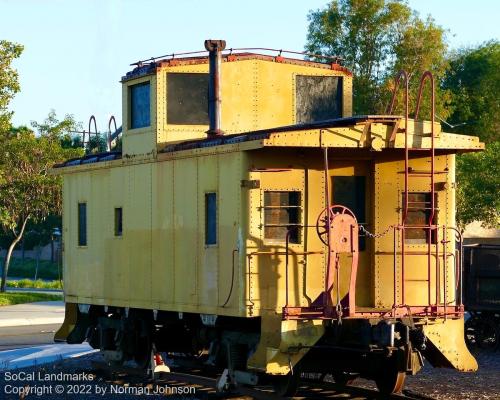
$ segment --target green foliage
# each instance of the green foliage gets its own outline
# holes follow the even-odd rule
[[[498,98],[500,91],[500,41],[491,41],[474,48],[461,49],[451,54],[450,67],[445,76],[442,86],[453,94],[451,104],[453,112],[448,119],[451,125],[459,125],[452,130],[459,133],[466,133],[478,135],[484,142],[500,141],[500,102]]]
[[[58,140],[63,148],[83,148],[86,154],[106,152],[107,148],[107,134],[91,134],[88,140],[88,131],[86,142],[84,147],[82,140],[82,123],[75,120],[73,115],[69,114],[65,115],[64,119],[60,121],[57,116],[54,110],[51,110],[47,118],[41,123],[34,121],[31,122],[32,127],[36,130],[39,135],[54,140]]]
[[[41,123],[35,121],[31,121],[31,125],[37,132],[41,136],[49,138],[53,140],[58,140],[63,148],[78,148],[83,147],[81,144],[81,137],[77,132],[82,130],[82,123],[75,120],[73,115],[69,114],[65,115],[64,119],[61,122],[57,117],[55,110],[52,109],[45,120]]]
[[[3,180],[0,185],[0,209],[3,213],[2,225],[15,233],[20,224],[27,218],[34,222],[42,221],[51,213],[59,213],[61,206],[61,178],[49,173],[54,164],[69,158],[78,156],[82,153],[76,149],[63,149],[59,143],[49,136],[36,137],[32,132],[24,131],[15,137],[5,141],[0,156],[0,167]]]
[[[26,279],[19,280],[13,280],[7,282],[7,287],[14,288],[27,288],[48,289],[58,289],[58,290],[62,289],[62,281],[57,280],[49,281]]]
[[[17,71],[12,66],[12,62],[22,54],[23,46],[18,44],[9,42],[5,40],[0,40],[0,134],[8,131],[10,127],[10,123],[13,112],[8,111],[8,105],[16,93],[19,92],[20,88]]]
[[[448,68],[448,61],[446,57],[447,47],[445,39],[445,32],[441,27],[436,25],[432,18],[428,17],[425,21],[420,19],[415,13],[409,24],[403,31],[400,38],[394,47],[394,63],[391,67],[382,87],[382,97],[385,98],[384,104],[388,103],[394,87],[394,76],[401,70],[406,70],[409,75],[409,113],[413,114],[416,107],[416,100],[422,74],[426,71],[431,71],[435,80],[435,100],[436,114],[440,117],[446,119],[449,114],[450,92],[440,87],[440,83]],[[428,80],[425,84],[420,107],[419,119],[431,119],[430,83]],[[403,82],[401,82],[394,113],[404,114]]]
[[[487,227],[500,227],[500,156],[500,140],[487,145],[485,151],[476,153],[464,154],[457,158],[457,221],[462,229],[469,223],[476,221],[482,221],[483,225]]]
[[[24,234],[27,222],[39,223],[43,221],[51,214],[61,214],[61,178],[49,172],[55,164],[82,154],[82,149],[63,149],[57,137],[46,134],[37,138],[34,133],[24,128],[14,136],[4,139],[0,156],[0,223],[6,232],[10,231],[14,238],[8,249],[2,271],[2,281],[0,290],[4,291],[9,268],[10,258],[13,250]]]
[[[44,246],[50,243],[53,238],[54,230],[57,229],[61,230],[62,223],[62,219],[60,215],[54,214],[49,214],[46,218],[39,222],[28,221],[23,238],[23,246],[24,250],[32,250],[37,246]],[[12,232],[9,231],[0,233],[0,248],[7,248],[14,239]]]
[[[107,149],[107,139],[106,135],[102,134],[97,134],[99,135],[92,135],[89,140],[86,144],[86,149],[85,149],[87,154],[96,153],[101,153],[106,151]]]
[[[35,293],[18,293],[0,293],[0,306],[4,306],[11,305],[28,303],[46,301],[59,301],[63,299],[61,295],[57,294]]]
[[[500,103],[497,98],[500,91],[500,43],[496,41],[491,41],[473,48],[461,49],[453,53],[450,58],[450,67],[446,74],[442,86],[451,93],[451,107],[453,111],[447,121],[452,125],[451,130],[457,133],[464,133],[479,136],[482,141],[486,142],[486,150],[481,153],[461,155],[457,157],[457,181],[458,185],[457,196],[457,220],[462,229],[467,224],[477,220],[489,227],[498,227],[500,210],[500,180],[499,176],[500,166]]]
[[[336,55],[344,58],[344,65],[351,69],[354,75],[354,114],[384,113],[389,99],[389,92],[392,88],[394,75],[402,68],[410,72],[410,85],[415,93],[422,72],[428,69],[433,70],[439,79],[446,70],[444,30],[435,24],[431,18],[423,20],[401,0],[333,0],[323,9],[309,12],[309,26],[306,47],[308,52],[332,56]],[[446,116],[444,109],[445,95],[443,103],[437,103],[437,111]],[[422,116],[430,106],[424,104],[422,108]],[[402,101],[399,101],[397,111],[401,111]],[[412,95],[410,104],[414,103],[415,94]]]
[[[34,279],[35,275],[36,265],[36,260],[32,259],[27,259],[13,258],[9,270],[9,276],[19,278]],[[61,271],[58,270],[61,268],[57,263],[53,263],[48,260],[39,260],[38,278],[44,280],[57,280],[63,277],[61,275]]]

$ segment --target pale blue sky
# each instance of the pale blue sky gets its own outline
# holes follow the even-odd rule
[[[109,0],[0,0],[0,38],[24,44],[25,52],[14,64],[20,73],[21,91],[10,105],[15,112],[13,121],[16,125],[43,120],[53,107],[60,117],[71,112],[86,128],[89,115],[95,114],[99,130],[106,130],[109,117],[113,113],[121,122],[121,98],[120,77],[130,69],[129,64],[138,59],[175,52],[201,50],[205,38],[224,38],[230,47],[264,47],[303,50],[307,29],[307,15],[309,10],[323,7],[329,0],[260,0],[206,1],[184,0],[167,1]],[[500,11],[500,0],[409,0],[410,6],[424,16],[431,14],[437,23],[450,31],[449,40],[452,48],[473,45],[494,38],[500,38],[500,25],[497,21]]]

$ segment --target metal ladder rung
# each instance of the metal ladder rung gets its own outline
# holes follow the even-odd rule
[[[413,175],[414,174],[425,174],[430,176],[432,174],[436,175],[437,174],[446,174],[449,172],[447,171],[433,171],[435,172],[424,170],[414,170],[411,168],[409,168],[408,173]]]

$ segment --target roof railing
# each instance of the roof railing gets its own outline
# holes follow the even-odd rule
[[[310,58],[315,58],[329,60],[334,63],[340,64],[344,59],[339,56],[331,56],[320,54],[280,49],[257,47],[248,47],[244,48],[229,48],[223,51],[224,55],[231,55],[235,52],[257,51],[276,52],[279,58],[283,53],[290,54],[301,55]],[[146,63],[154,63],[158,60],[169,59],[173,59],[180,56],[182,58],[190,56],[205,54],[208,56],[208,52],[205,50],[185,52],[176,53],[172,53],[137,61],[129,65],[141,67]]]

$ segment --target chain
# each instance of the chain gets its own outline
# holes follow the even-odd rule
[[[359,230],[364,233],[369,237],[372,238],[379,238],[384,236],[391,231],[394,227],[393,225],[388,226],[388,228],[382,232],[378,234],[375,234],[368,231],[363,225],[359,225]]]

